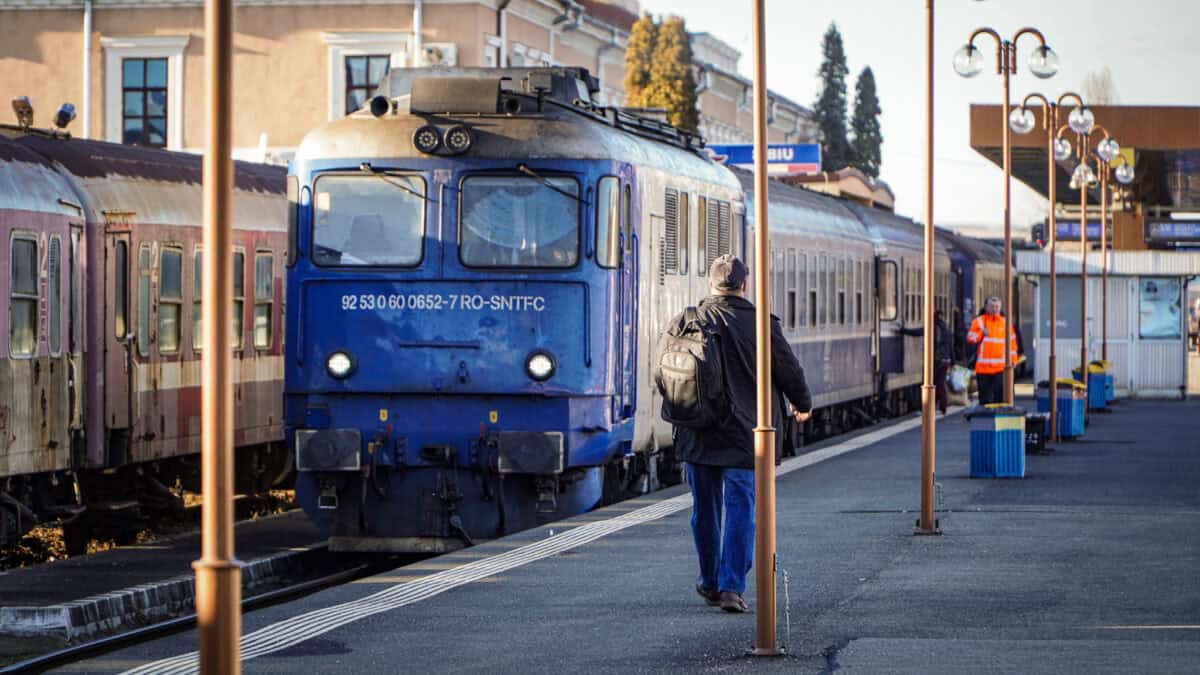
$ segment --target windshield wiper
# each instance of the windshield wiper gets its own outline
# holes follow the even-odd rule
[[[375,168],[368,162],[362,162],[359,167],[360,171],[378,177],[391,185],[404,191],[425,201],[436,204],[436,200],[432,199],[421,193],[416,191],[404,184],[394,180],[388,170]]]
[[[548,179],[531,169],[525,164],[521,163],[516,166],[518,171],[531,177],[538,181],[544,186],[558,193],[575,200],[586,206],[588,203],[577,195],[562,189],[555,185]]]

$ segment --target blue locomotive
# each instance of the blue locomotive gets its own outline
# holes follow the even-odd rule
[[[669,455],[670,429],[657,420],[645,371],[656,329],[663,319],[706,294],[706,260],[741,248],[744,207],[738,179],[704,155],[701,140],[661,123],[591,104],[597,82],[580,69],[463,72],[396,71],[366,109],[309,133],[297,152],[291,172],[292,243],[287,280],[286,428],[297,455],[297,499],[329,534],[334,550],[442,551],[588,510],[606,498],[649,487],[658,474],[679,476]]]
[[[654,120],[593,104],[597,83],[582,68],[484,70],[396,70],[365,109],[309,133],[299,148],[290,176],[291,241],[286,294],[285,426],[297,460],[297,499],[329,536],[334,550],[441,552],[585,511],[597,505],[678,481],[681,475],[650,372],[657,332],[668,318],[707,295],[707,267],[716,256],[731,252],[745,257],[754,226],[750,176],[712,162],[700,139]],[[817,412],[806,425],[782,430],[791,446],[918,408],[921,367],[920,341],[910,329],[922,325],[921,227],[907,218],[772,180],[770,198],[772,307],[807,372]],[[945,243],[938,241],[935,299],[948,314],[962,310]]]

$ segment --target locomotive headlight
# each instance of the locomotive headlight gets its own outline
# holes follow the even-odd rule
[[[472,137],[470,131],[464,125],[455,125],[446,130],[443,141],[448,152],[452,154],[460,154],[468,150],[472,143]]]
[[[533,353],[527,358],[526,365],[527,374],[534,380],[540,382],[548,380],[555,373],[555,362],[553,358],[548,352],[538,351]]]
[[[430,125],[425,125],[415,130],[413,136],[413,143],[415,148],[422,153],[431,154],[437,151],[442,142],[442,137],[437,127]]]
[[[349,375],[352,371],[354,366],[354,362],[350,354],[344,351],[335,351],[327,358],[327,369],[330,375],[337,379],[343,379]]]

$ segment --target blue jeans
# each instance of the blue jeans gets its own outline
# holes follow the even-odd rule
[[[731,591],[740,594],[745,592],[746,580],[752,564],[755,532],[754,517],[755,475],[753,470],[693,464],[687,463],[686,475],[693,497],[693,512],[691,524],[700,567],[699,584],[707,590]],[[722,543],[722,509],[724,505],[724,530]]]

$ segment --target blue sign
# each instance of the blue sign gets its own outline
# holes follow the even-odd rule
[[[1081,223],[1077,220],[1056,220],[1056,235],[1059,240],[1078,240],[1081,235]],[[1091,221],[1087,223],[1087,239],[1090,241],[1099,241],[1101,236],[1101,225],[1099,221]],[[1112,235],[1111,230],[1108,234],[1110,240]]]
[[[1170,220],[1168,221],[1147,222],[1145,226],[1145,241],[1153,243],[1200,242],[1200,221]]]
[[[819,173],[821,169],[821,149],[819,144],[769,144],[767,154],[768,171],[772,174],[800,174]],[[714,154],[716,161],[743,168],[752,168],[754,164],[754,146],[750,144],[739,144],[735,145],[707,145]]]

